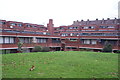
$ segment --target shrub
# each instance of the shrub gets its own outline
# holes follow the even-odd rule
[[[49,52],[50,50],[50,48],[48,47],[43,47],[42,50],[42,52]]]
[[[120,53],[120,50],[115,51],[118,53]]]
[[[0,54],[9,54],[10,52],[10,50],[0,50]]]
[[[87,48],[86,47],[85,51],[93,51],[91,49]]]
[[[84,49],[79,49],[80,51],[84,51]]]
[[[86,48],[82,48],[84,49],[80,49],[80,51],[94,51],[92,49]]]
[[[41,52],[42,51],[42,47],[40,46],[35,46],[32,51],[35,52]]]
[[[106,41],[104,47],[103,48],[103,52],[112,52],[112,45]]]

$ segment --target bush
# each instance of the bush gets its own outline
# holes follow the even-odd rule
[[[106,41],[104,47],[103,48],[103,52],[112,52],[112,45]]]
[[[80,51],[94,51],[92,49],[86,48],[82,48],[84,49],[80,49]]]
[[[85,49],[78,49],[81,51],[85,51]]]
[[[35,52],[41,52],[42,51],[42,47],[40,46],[35,46],[32,51]]]
[[[116,53],[120,53],[120,50],[117,50]]]
[[[43,47],[42,50],[42,52],[49,52],[50,50],[50,48],[48,47]]]

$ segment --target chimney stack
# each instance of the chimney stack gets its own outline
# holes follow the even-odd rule
[[[49,23],[47,25],[48,31],[52,36],[53,34],[53,28],[54,24],[53,23],[53,19],[49,19]]]

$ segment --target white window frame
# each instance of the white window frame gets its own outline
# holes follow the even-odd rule
[[[3,37],[0,37],[0,44],[3,44]]]
[[[95,40],[91,40],[91,44],[97,44],[97,41]]]
[[[9,37],[5,37],[4,39],[4,43],[9,43]]]
[[[86,44],[90,44],[90,40],[84,40],[83,43]]]
[[[10,42],[8,43],[14,43],[14,38],[12,37],[8,38],[11,40],[9,40]]]

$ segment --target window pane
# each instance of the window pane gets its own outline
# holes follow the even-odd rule
[[[92,40],[91,43],[92,44],[97,44],[96,40]]]
[[[84,44],[90,44],[90,40],[84,40]]]
[[[20,40],[19,38],[20,42],[24,43],[24,38],[20,38]]]
[[[0,43],[3,43],[3,37],[0,37]]]
[[[10,43],[14,43],[14,38],[10,38]]]
[[[9,37],[5,37],[5,43],[9,43]]]

